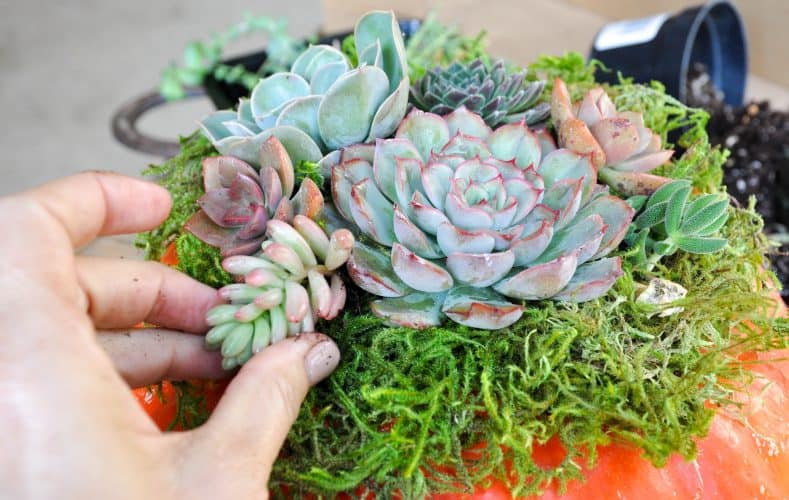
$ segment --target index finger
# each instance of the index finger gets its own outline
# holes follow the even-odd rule
[[[23,194],[43,208],[66,232],[74,247],[79,247],[88,243],[98,236],[131,233],[148,230],[160,224],[167,216],[171,207],[171,199],[166,189],[152,183],[113,173],[92,172],[79,174],[54,181],[33,189]]]

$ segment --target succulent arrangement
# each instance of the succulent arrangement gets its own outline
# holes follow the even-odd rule
[[[735,398],[736,366],[744,349],[774,349],[786,343],[787,324],[767,315],[769,279],[762,265],[766,243],[759,233],[760,218],[752,209],[732,206],[719,181],[725,154],[711,147],[704,132],[706,117],[676,103],[660,89],[628,82],[603,88],[594,81],[594,67],[577,55],[541,59],[526,70],[491,60],[478,42],[431,23],[411,49],[424,51],[410,60],[393,13],[374,12],[364,15],[341,48],[319,45],[303,48],[286,71],[264,75],[236,110],[217,111],[202,121],[201,131],[183,141],[182,154],[151,170],[174,195],[174,211],[162,227],[140,238],[152,259],[174,247],[181,269],[217,286],[225,302],[208,312],[207,348],[220,349],[227,369],[237,368],[263,348],[288,336],[319,329],[336,340],[345,358],[330,381],[312,390],[273,472],[272,490],[331,496],[364,485],[381,495],[420,498],[431,492],[468,490],[492,477],[520,496],[563,485],[593,469],[596,449],[618,440],[635,445],[643,455],[628,460],[662,466],[674,452],[692,459],[717,412]],[[679,133],[678,158],[665,138]],[[550,465],[539,452],[563,457]],[[446,40],[447,47],[432,47],[432,40]]]

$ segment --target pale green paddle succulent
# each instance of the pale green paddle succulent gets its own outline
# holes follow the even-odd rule
[[[261,80],[253,90],[249,100],[242,99],[236,112],[227,110],[213,113],[200,122],[203,131],[221,154],[235,157],[256,165],[260,144],[273,135],[284,145],[295,164],[302,160],[318,162],[324,154],[352,144],[370,142],[393,133],[405,114],[408,102],[409,84],[403,39],[393,12],[374,11],[362,16],[354,31],[359,66],[353,69],[346,57],[340,50],[328,45],[310,46],[295,60],[289,72],[277,73]]]
[[[297,215],[292,224],[279,220],[268,221],[267,239],[262,246],[262,252],[255,256],[238,255],[225,258],[223,268],[230,273],[243,278],[243,282],[224,286],[218,293],[231,303],[213,307],[206,315],[207,323],[213,327],[206,335],[205,341],[208,348],[221,348],[224,369],[231,369],[244,363],[254,354],[268,345],[298,333],[315,331],[315,323],[320,319],[330,320],[336,317],[345,305],[346,291],[342,279],[334,272],[347,261],[354,242],[353,236],[347,229],[340,229],[327,236],[321,227],[308,217]]]
[[[356,243],[347,267],[350,276],[362,289],[384,298],[372,303],[373,312],[394,324],[418,328],[440,324],[445,316],[461,324],[484,329],[502,328],[513,324],[523,313],[522,301],[549,299],[574,302],[587,301],[605,294],[621,273],[621,259],[604,257],[620,244],[635,212],[624,200],[608,194],[605,188],[596,184],[596,171],[587,157],[556,147],[548,134],[531,132],[523,123],[505,125],[493,131],[480,116],[462,108],[444,117],[415,110],[401,123],[395,138],[377,141],[374,148],[354,146],[331,156],[331,186],[336,209],[370,241]]]

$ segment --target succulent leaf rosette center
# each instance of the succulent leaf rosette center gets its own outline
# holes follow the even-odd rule
[[[332,158],[332,193],[339,212],[372,241],[357,243],[348,264],[350,276],[362,289],[385,298],[372,303],[373,312],[394,324],[420,328],[440,324],[445,317],[469,326],[488,329],[503,328],[518,320],[523,306],[509,299],[585,301],[603,295],[621,273],[620,258],[603,258],[620,243],[634,214],[627,204],[596,184],[596,172],[589,158],[557,147],[545,131],[534,133],[523,123],[509,124],[492,131],[480,116],[462,108],[444,117],[415,110],[401,124],[394,139],[378,140],[374,146],[351,146]]]

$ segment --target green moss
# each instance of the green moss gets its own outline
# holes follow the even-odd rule
[[[177,269],[198,280],[210,286],[217,288],[233,282],[233,277],[224,270],[221,265],[222,260],[219,249],[206,244],[190,233],[185,232],[176,239],[176,247],[178,259]]]
[[[150,178],[170,191],[173,202],[171,213],[161,225],[152,231],[140,234],[136,240],[136,245],[144,250],[146,259],[151,260],[159,260],[163,255],[168,245],[174,242],[181,233],[183,225],[196,210],[196,201],[203,194],[202,177],[202,159],[217,154],[210,142],[198,131],[188,137],[181,138],[181,152],[160,165],[152,165],[143,171],[143,175]]]
[[[398,489],[418,498],[426,492],[452,489],[451,480],[468,489],[491,475],[506,480],[504,461],[511,461],[517,478],[511,485],[516,494],[536,493],[548,481],[564,482],[580,475],[585,450],[620,440],[637,445],[655,465],[663,465],[674,451],[689,459],[696,455],[695,438],[705,434],[717,406],[726,404],[736,383],[746,379],[733,357],[742,350],[775,348],[787,345],[786,323],[769,321],[766,313],[770,305],[762,279],[764,241],[758,235],[760,217],[751,210],[736,209],[723,234],[733,243],[723,254],[704,256],[677,253],[656,274],[680,283],[691,289],[682,313],[668,318],[648,318],[649,307],[635,303],[636,283],[645,279],[626,264],[624,276],[604,299],[577,305],[531,302],[522,320],[510,328],[494,332],[475,330],[453,325],[421,331],[388,327],[375,317],[350,313],[326,326],[326,332],[338,342],[345,358],[333,377],[311,392],[274,471],[273,484],[288,483],[292,493],[311,491],[328,494],[365,484],[386,497]],[[568,454],[558,467],[540,467],[531,456],[535,446],[558,434]],[[477,443],[487,443],[473,460],[460,458],[463,450]],[[730,333],[734,327],[747,332],[745,337],[734,339]],[[438,464],[459,471],[448,478]],[[743,328],[749,320],[761,331]],[[734,381],[724,385],[720,378],[724,375]]]
[[[406,53],[409,69],[409,76],[412,83],[423,77],[427,71],[437,66],[446,66],[454,62],[467,63],[479,58],[487,62],[491,59],[485,50],[486,44],[486,31],[481,31],[475,36],[465,36],[456,27],[445,25],[437,21],[435,13],[431,13],[424,21],[420,27],[406,42]]]
[[[334,374],[309,394],[272,474],[272,492],[280,492],[276,485],[287,484],[292,497],[311,492],[329,495],[363,485],[387,499],[397,491],[405,498],[420,498],[428,491],[467,490],[491,476],[510,481],[516,495],[538,492],[551,480],[562,484],[581,475],[581,466],[594,461],[595,446],[624,441],[640,447],[646,458],[661,466],[674,451],[689,459],[696,454],[695,439],[705,434],[717,407],[728,405],[733,392],[748,380],[749,374],[736,357],[741,351],[773,349],[789,345],[789,322],[770,318],[761,219],[752,207],[734,208],[722,233],[730,243],[722,253],[707,255],[676,254],[665,259],[647,275],[624,262],[624,275],[604,298],[578,305],[543,302],[529,303],[522,319],[510,328],[494,332],[469,329],[452,324],[421,331],[389,327],[367,311],[368,296],[349,287],[351,301],[342,318],[320,326],[339,343],[344,359]],[[686,107],[664,94],[658,85],[644,86],[625,81],[609,88],[621,109],[643,111],[647,123],[668,142],[672,140],[687,151],[660,171],[665,176],[690,179],[701,191],[718,191],[725,152],[710,147],[704,132],[707,114]],[[175,239],[200,194],[199,167],[201,156],[215,154],[206,141],[194,136],[185,140],[182,153],[155,171],[176,195],[175,211],[163,228],[142,238],[150,257],[158,258],[167,243]],[[666,318],[648,317],[653,307],[635,303],[637,285],[654,276],[668,278],[690,289],[681,313]],[[573,54],[560,58],[541,58],[532,68],[534,72],[565,78],[576,98],[593,85],[594,67]],[[177,240],[184,270],[206,283],[221,284],[216,252],[186,235]],[[534,448],[557,435],[568,453],[556,466],[537,465],[532,455]],[[510,462],[516,475],[508,475],[503,464]],[[480,444],[472,456],[463,451]]]
[[[595,72],[599,69],[606,69],[599,61],[594,60],[588,61],[578,52],[568,52],[562,56],[556,56],[542,55],[534,62],[528,66],[527,79],[532,80],[543,80],[547,83],[542,97],[544,101],[549,101],[553,87],[553,83],[556,78],[560,78],[568,85],[572,100],[580,99],[586,91],[599,84],[594,79]]]
[[[303,160],[294,166],[295,182],[298,187],[305,178],[310,178],[318,187],[323,186],[325,180],[323,176],[320,172],[320,168],[318,164],[319,163]]]

